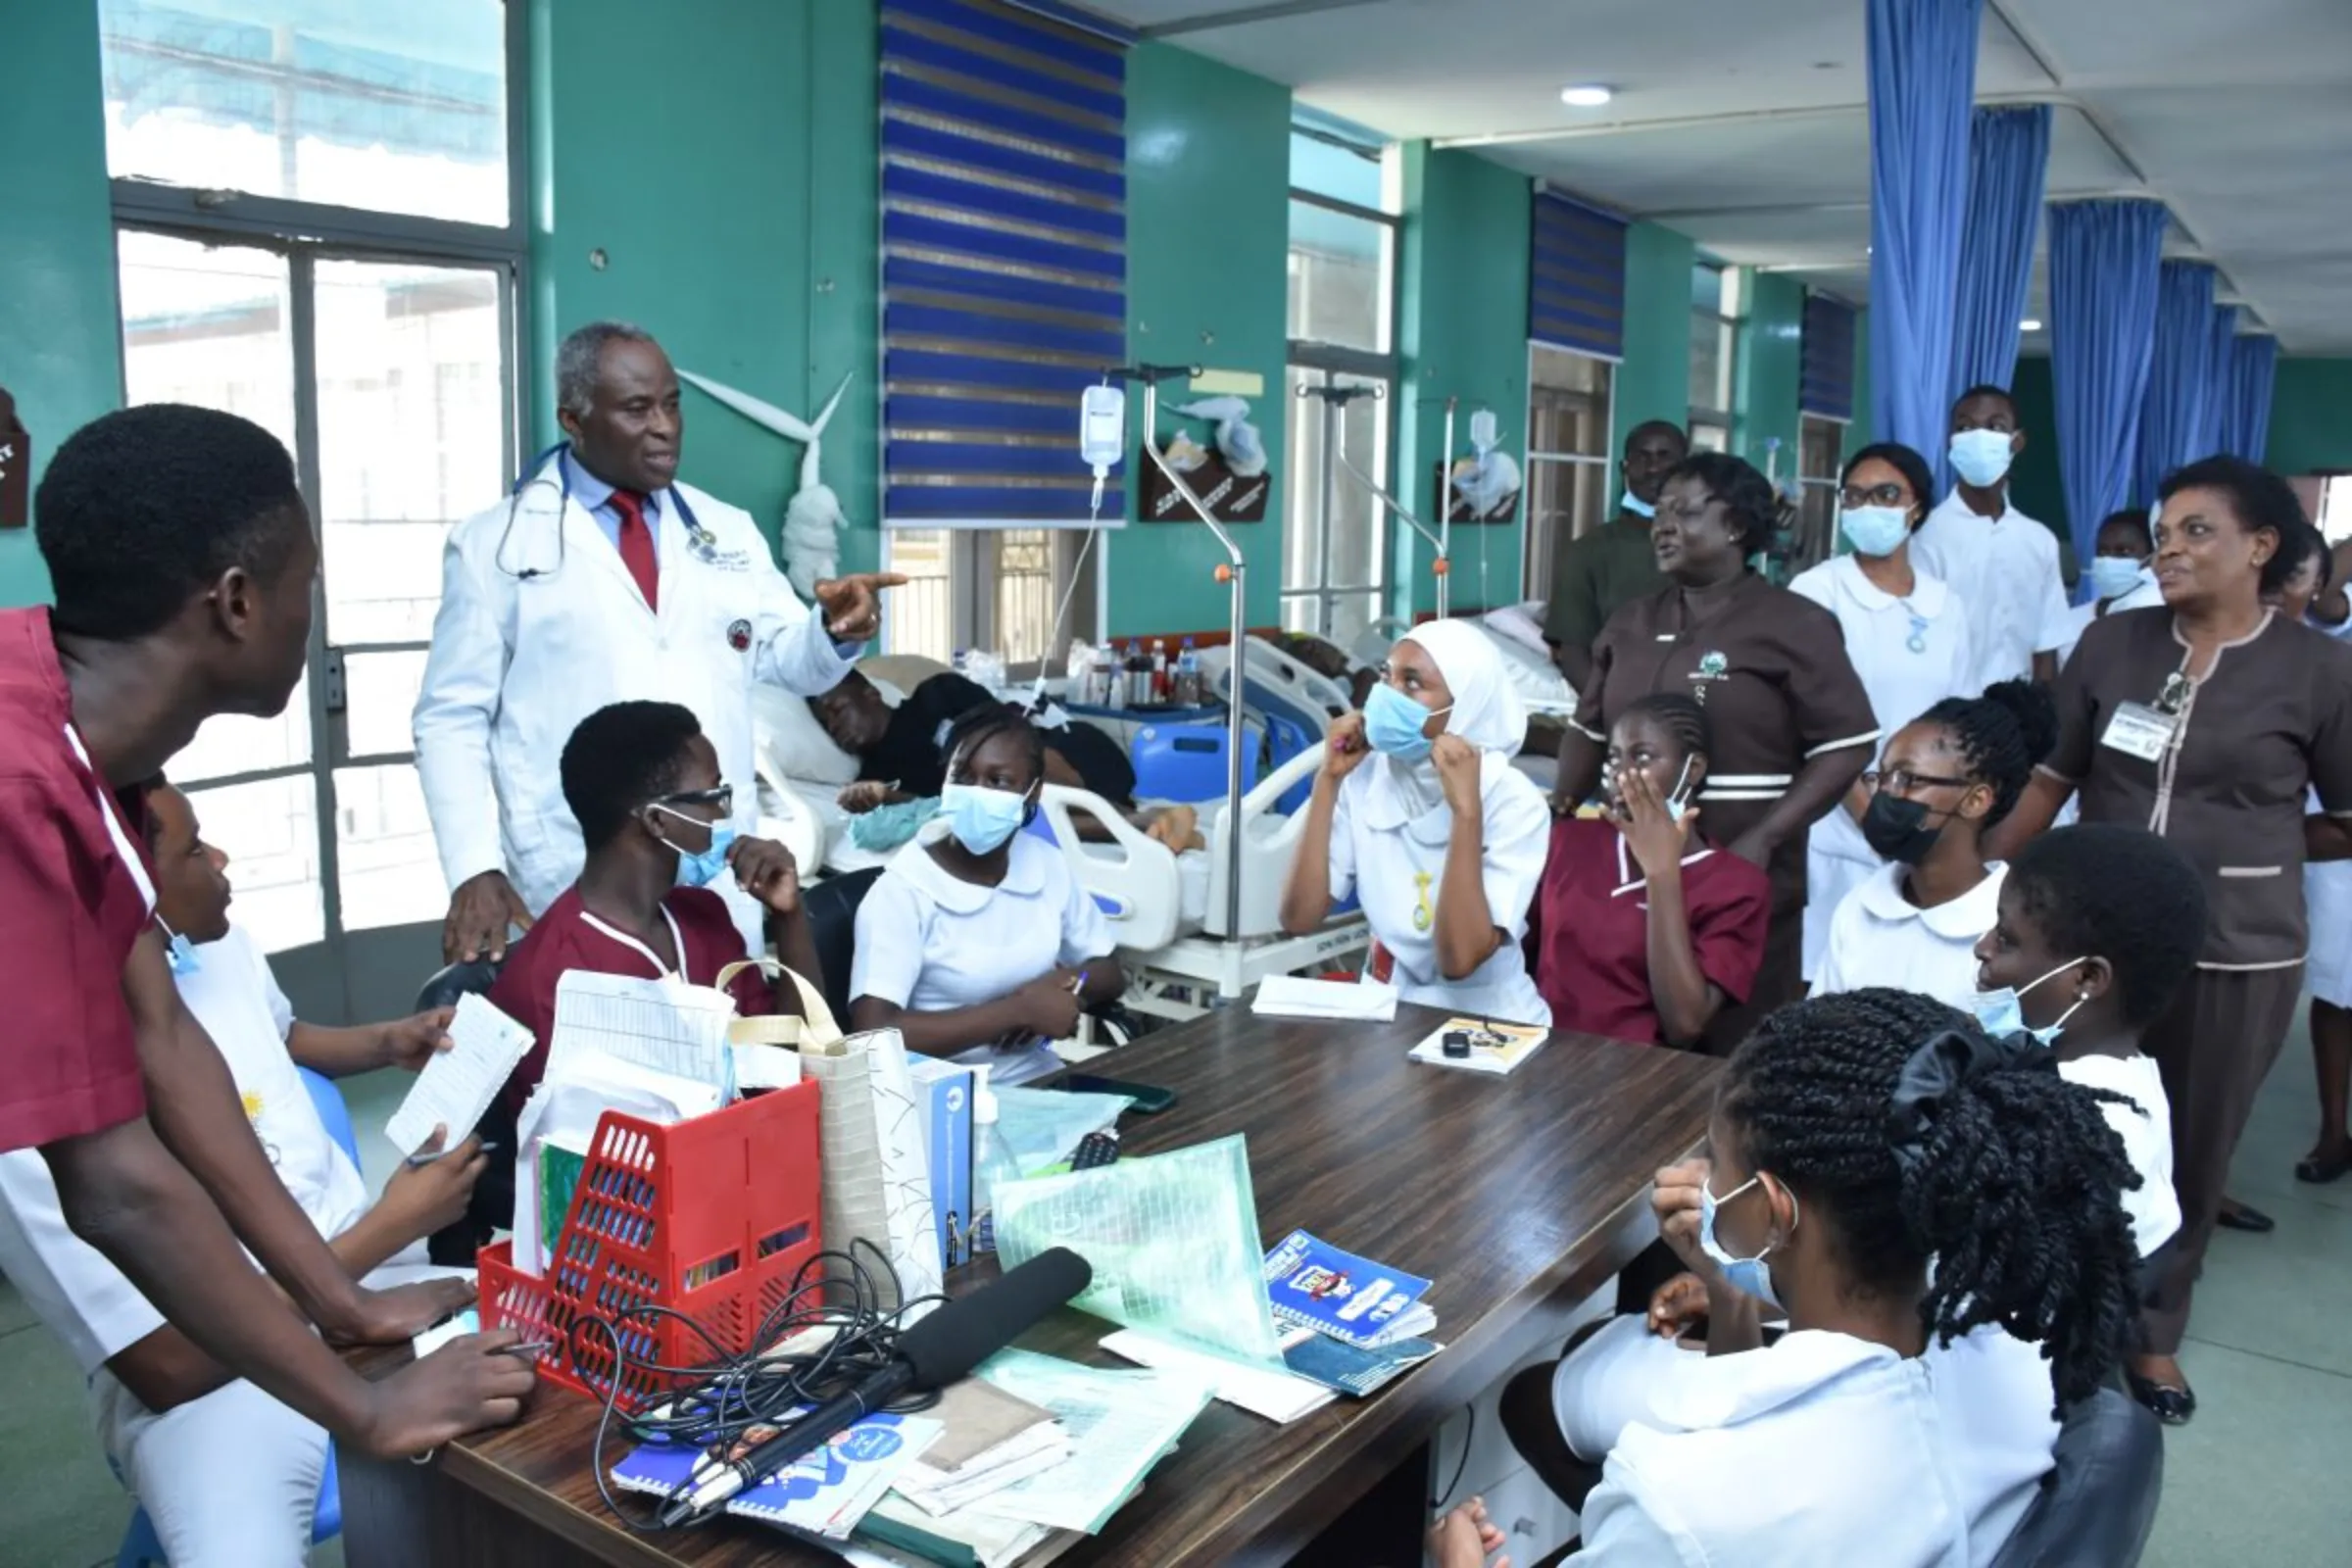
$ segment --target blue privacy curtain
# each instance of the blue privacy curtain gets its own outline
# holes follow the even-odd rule
[[[2216,272],[2209,264],[2168,260],[2160,266],[2155,331],[2141,412],[2132,503],[2143,506],[2154,502],[2164,475],[2206,453],[2207,412],[2213,393],[2211,365]]]
[[[2228,450],[2228,432],[2234,394],[2234,368],[2239,311],[2235,306],[2217,306],[2212,314],[2207,368],[2208,392],[2198,440],[2193,445],[2193,455],[2199,458]]]
[[[1971,122],[1969,188],[1958,267],[1949,401],[1976,384],[2010,386],[2016,366],[2041,211],[2052,113],[2048,105],[2022,108],[1977,109]],[[1942,442],[1922,451],[1941,452]]]
[[[2077,560],[2091,560],[2099,521],[2129,502],[2156,322],[2161,246],[2169,215],[2160,203],[2124,199],[2054,205],[2048,209],[2053,383],[2062,485]],[[2090,591],[2086,572],[2078,593]]]
[[[1867,15],[1868,89],[1872,167],[1871,367],[1873,430],[1877,439],[1903,442],[1924,453],[1939,453],[1947,444],[1954,308],[1969,179],[1970,119],[1983,0],[1869,0]]]
[[[2252,462],[2265,463],[2278,342],[2270,335],[2247,335],[2236,340],[2232,361],[2232,380],[2222,442],[2223,449]]]

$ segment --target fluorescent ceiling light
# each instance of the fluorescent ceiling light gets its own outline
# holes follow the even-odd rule
[[[2020,321],[2020,330],[2028,332],[2041,331],[2043,324],[2039,319],[2028,318]]]
[[[1604,106],[1613,100],[1613,92],[1607,86],[1595,85],[1573,85],[1562,89],[1560,96],[1563,103],[1571,107],[1584,108],[1594,108]]]

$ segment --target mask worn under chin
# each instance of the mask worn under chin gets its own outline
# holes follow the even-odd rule
[[[2005,988],[1977,994],[1972,1004],[1972,1010],[1984,1031],[1995,1040],[2021,1034],[2028,1035],[2045,1048],[2053,1046],[2066,1024],[2088,999],[2079,996],[2072,1006],[2049,1026],[2036,1029],[2026,1025],[2022,1009],[2023,996],[2082,961],[2076,958],[2053,969],[2022,988]]]
[[[1716,1200],[1707,1181],[1702,1181],[1699,1240],[1702,1251],[1721,1268],[1727,1280],[1735,1289],[1779,1310],[1783,1305],[1773,1287],[1766,1258],[1772,1249],[1770,1245],[1752,1257],[1734,1257],[1717,1238],[1716,1225],[1720,1204],[1738,1197],[1760,1182],[1760,1177],[1753,1176],[1722,1200]]]
[[[175,978],[193,975],[202,968],[202,960],[194,946],[185,935],[174,931],[158,915],[155,922],[168,938],[167,958],[170,971]]]
[[[2143,568],[2140,563],[2129,557],[2094,557],[2090,564],[2090,575],[2095,597],[2102,602],[2121,597],[2135,588],[2141,580]]]
[[[1903,509],[1892,507],[1863,507],[1847,509],[1841,514],[1841,526],[1846,537],[1860,555],[1874,559],[1890,556],[1909,535],[1909,515]]]
[[[1028,801],[1024,795],[971,784],[950,783],[942,787],[941,811],[953,836],[971,854],[985,857],[1004,845],[1026,820]]]
[[[2013,460],[2012,437],[2009,433],[1992,430],[1968,430],[1955,433],[1951,438],[1949,452],[1952,466],[1963,481],[1974,487],[1985,488],[1997,483],[2008,473]]]
[[[1430,755],[1435,742],[1423,732],[1428,721],[1450,709],[1433,710],[1385,682],[1374,686],[1364,705],[1366,742],[1375,750],[1405,762],[1418,762]]]
[[[1936,844],[1942,830],[1942,823],[1929,824],[1930,811],[1924,804],[1882,792],[1874,793],[1860,824],[1862,833],[1871,850],[1886,860],[1912,865],[1920,863]]]
[[[1644,518],[1654,518],[1656,509],[1654,503],[1643,501],[1629,490],[1623,496],[1622,507],[1625,512]]]
[[[708,827],[710,838],[709,846],[700,853],[688,852],[663,834],[662,839],[678,852],[680,862],[680,883],[686,887],[703,888],[716,880],[727,864],[727,856],[737,835],[733,824],[724,821],[708,823],[657,803],[654,808],[682,820]]]

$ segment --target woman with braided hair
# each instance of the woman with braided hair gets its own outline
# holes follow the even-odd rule
[[[1680,1353],[1636,1315],[1614,1320],[1556,1367],[1551,1391],[1566,1451],[1606,1468],[1582,1502],[1583,1565],[1870,1563],[1878,1568],[1983,1568],[2012,1533],[2051,1461],[2050,1407],[1970,1352],[2001,1333],[2042,1346],[2060,1405],[2091,1395],[2123,1353],[2135,1323],[2135,1250],[2120,1197],[2132,1173],[2103,1114],[2104,1094],[2060,1076],[2052,1054],[2026,1034],[1994,1039],[1960,1012],[1917,995],[1873,989],[1807,1001],[1767,1017],[1728,1062],[1709,1128],[1710,1157],[1661,1171],[1652,1200],[1665,1240],[1705,1286],[1706,1355]],[[1762,1318],[1777,1307],[1788,1331],[1767,1349]]]
[[[1603,783],[1604,814],[1597,818],[1571,816],[1555,821],[1527,937],[1538,988],[1551,1007],[1553,1028],[1688,1048],[1694,1046],[1721,1009],[1746,1000],[1762,960],[1771,894],[1764,870],[1722,850],[1699,832],[1697,800],[1708,778],[1712,743],[1706,710],[1690,696],[1670,690],[1636,699],[1611,727]]]
[[[1872,792],[1861,824],[1862,836],[1887,863],[1846,895],[1832,916],[1812,994],[1823,997],[1873,983],[1912,991],[1955,1006],[1972,1007],[1977,997],[1975,945],[1994,923],[2004,867],[1986,858],[1981,837],[2009,814],[2055,739],[2057,717],[2047,690],[2031,681],[1999,682],[1978,699],[1945,699],[1893,735],[1878,771],[1863,775]]]

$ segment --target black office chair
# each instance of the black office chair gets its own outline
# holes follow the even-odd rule
[[[882,873],[882,867],[874,867],[827,877],[804,890],[804,906],[810,926],[813,945],[822,973],[820,988],[836,1018],[846,1029],[851,1002],[849,991],[855,955],[855,923],[859,903]]]
[[[2018,1527],[1991,1560],[1990,1568],[2131,1568],[2137,1563],[2150,1533],[2161,1488],[2163,1449],[2160,1425],[2151,1413],[2115,1388],[2102,1388],[2068,1411],[2055,1448],[2055,1465]]]

